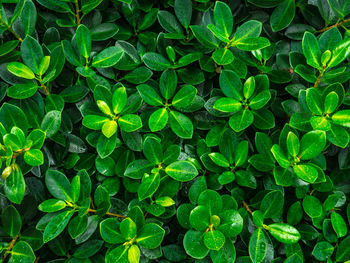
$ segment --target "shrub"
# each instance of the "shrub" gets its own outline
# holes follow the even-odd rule
[[[1,195],[0,254],[3,262],[22,263],[45,262],[89,263],[188,262],[240,263],[281,262],[287,263],[312,262],[350,262],[350,237],[348,233],[350,214],[349,196],[350,190],[350,103],[349,88],[350,70],[348,58],[350,54],[350,6],[348,0],[309,1],[303,0],[236,0],[232,1],[188,0],[2,0],[0,14],[0,125]]]

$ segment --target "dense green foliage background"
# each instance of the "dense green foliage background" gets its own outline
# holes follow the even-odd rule
[[[192,0],[0,0],[0,157],[2,178],[0,182],[0,261],[16,263],[51,262],[136,263],[140,262],[255,263],[350,262],[350,236],[348,231],[350,220],[350,97],[349,88],[350,70],[348,57],[350,53],[350,0],[236,0],[226,1]]]

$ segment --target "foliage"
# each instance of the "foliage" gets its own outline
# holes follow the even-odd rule
[[[0,0],[0,171],[2,175],[0,182],[0,261],[16,263],[53,262],[82,263],[194,262],[199,263],[255,263],[350,262],[350,160],[350,66],[350,5],[348,0],[163,0]]]

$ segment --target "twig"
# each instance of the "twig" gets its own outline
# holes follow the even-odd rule
[[[76,13],[75,17],[76,15],[76,22],[78,26],[82,23],[81,22],[79,11],[80,13],[79,7],[78,0],[75,0],[75,5]]]
[[[345,20],[344,20],[335,24],[331,26],[329,26],[318,31],[315,33],[322,33],[331,29],[335,27],[339,27],[343,25],[348,22],[350,22],[350,18]]]
[[[10,252],[14,246],[19,236],[17,236],[19,235],[15,236],[9,245],[6,249],[6,251],[4,257],[4,262],[7,256]]]
[[[246,202],[245,201],[241,202],[243,203],[243,205],[247,211],[251,214],[253,214],[253,213]]]
[[[0,15],[0,20],[1,24],[2,24],[7,27],[7,30],[13,34],[20,42],[23,42],[23,39],[15,32],[14,31],[11,26],[4,21],[1,16],[1,13]]]
[[[112,213],[111,212],[107,212],[106,215],[115,216],[113,217],[122,218],[126,218],[126,216]],[[88,209],[88,213],[89,212],[97,213],[97,210],[93,209]]]
[[[48,89],[45,85],[41,85],[41,86],[43,89],[46,95],[50,95],[50,93]]]

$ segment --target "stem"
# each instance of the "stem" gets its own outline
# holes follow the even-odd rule
[[[14,246],[19,236],[18,234],[17,236],[15,236],[9,245],[6,249],[5,255],[4,256],[4,260],[5,260],[7,256],[10,252]]]
[[[322,29],[316,32],[317,33],[322,33],[331,29],[334,27],[339,27],[348,22],[350,22],[350,18],[348,19],[346,19],[333,25]]]
[[[314,88],[318,87],[319,83],[320,83],[325,71],[325,68],[323,68],[318,77],[314,85]]]
[[[13,34],[20,42],[23,42],[23,39],[15,32],[13,30],[11,26],[5,22],[1,16],[1,13],[0,15],[0,23],[7,27],[7,30]]]
[[[50,95],[50,93],[47,87],[43,84],[41,86],[43,89],[46,95]]]
[[[78,0],[75,0],[75,4],[76,14],[75,13],[76,18],[76,22],[78,26],[81,24],[81,20],[79,12],[80,12],[79,7]]]
[[[241,202],[243,203],[243,205],[247,211],[251,214],[253,214],[253,213],[246,202],[245,201]]]
[[[107,212],[106,215],[115,216],[113,217],[122,218],[126,218],[126,216],[112,213],[111,212]],[[97,213],[97,210],[93,209],[88,209],[88,212]]]

